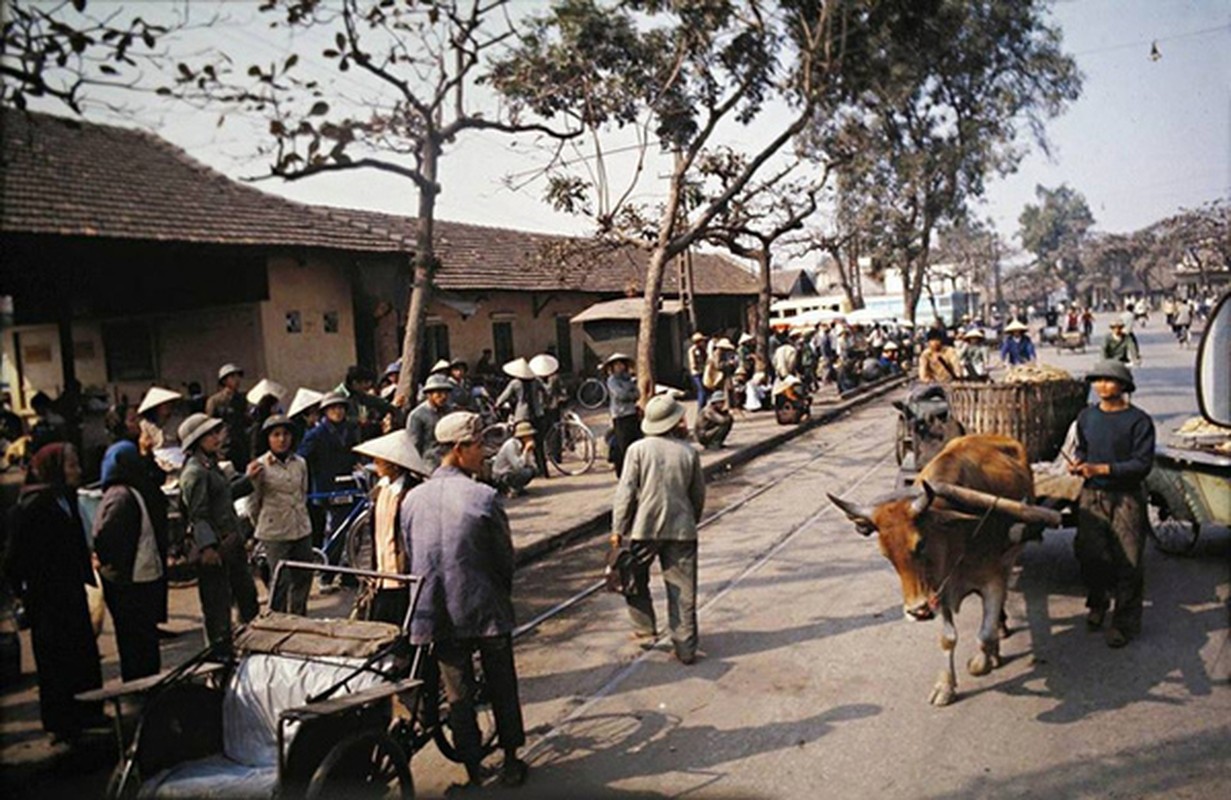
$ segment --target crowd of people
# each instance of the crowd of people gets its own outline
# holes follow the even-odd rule
[[[524,737],[511,642],[513,549],[503,498],[523,495],[532,481],[546,477],[546,435],[568,401],[553,354],[511,360],[500,368],[506,379],[497,395],[488,353],[482,382],[471,380],[467,363],[455,358],[434,363],[411,404],[394,402],[401,364],[394,362],[380,376],[355,366],[331,392],[289,391],[266,378],[244,393],[244,370],[231,362],[218,369],[218,390],[199,404],[170,389],[151,387],[138,404],[119,403],[106,414],[113,441],[101,459],[101,500],[89,521],[78,506],[83,462],[55,405],[38,400],[26,483],[8,525],[3,577],[22,600],[32,632],[44,728],[56,738],[71,741],[83,730],[107,722],[99,707],[76,702],[73,695],[101,685],[99,653],[83,587],[98,582],[113,621],[122,678],[128,682],[160,671],[159,641],[167,618],[168,572],[177,556],[194,566],[206,638],[213,647],[230,647],[234,614],[244,624],[259,614],[258,595],[249,558],[250,541],[260,542],[272,571],[283,561],[307,561],[346,507],[320,501],[352,491],[350,477],[366,462],[374,476],[363,556],[370,570],[424,576],[424,593],[411,623],[412,642],[433,644],[471,783],[486,781],[474,721],[472,653],[481,657],[506,756],[500,777],[512,785],[526,780],[526,765],[516,756]],[[660,393],[643,404],[634,376],[634,358],[615,352],[603,361],[611,422],[610,457],[618,480],[613,507],[613,545],[629,547],[633,572],[627,602],[636,640],[654,642],[659,634],[649,590],[649,565],[658,560],[667,589],[668,627],[677,660],[690,665],[696,658],[697,525],[704,505],[705,483],[697,448],[722,448],[740,413],[772,410],[780,425],[807,422],[814,396],[914,370],[924,383],[987,379],[996,354],[1003,365],[1027,364],[1038,357],[1026,322],[1013,311],[1007,319],[915,328],[908,323],[848,324],[841,321],[773,332],[764,359],[751,333],[736,337],[692,335],[686,359],[698,406],[691,423],[677,392]],[[295,572],[274,588],[269,608],[302,614],[308,610],[310,578]],[[399,622],[407,615],[407,593],[384,583],[364,603],[370,619]],[[1105,361],[1140,363],[1131,320],[1116,317],[1102,349]],[[509,436],[493,454],[483,436],[501,408],[507,409]],[[175,483],[186,531],[176,554],[169,520],[176,494],[163,489]],[[1191,325],[1191,303],[1167,308],[1171,326]],[[1086,325],[1086,311],[1069,308],[1066,324]],[[1126,618],[1119,627],[1131,636],[1135,622]],[[1104,435],[1091,428],[1087,442]]]

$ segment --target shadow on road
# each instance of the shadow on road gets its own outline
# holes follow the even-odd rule
[[[959,790],[943,792],[948,800],[981,800],[992,796],[998,799],[1036,797],[1202,797],[1231,796],[1231,773],[1227,768],[1231,753],[1231,727],[1223,727],[1181,738],[1152,743],[1089,759],[1049,765],[1045,768],[1002,779],[991,777],[976,777]]]
[[[839,705],[805,719],[739,728],[720,729],[710,725],[682,725],[679,717],[655,712],[640,712],[633,714],[599,714],[577,718],[561,726],[546,743],[544,750],[535,760],[533,785],[522,791],[537,797],[631,798],[667,796],[663,794],[620,790],[610,784],[632,778],[678,773],[690,776],[694,787],[684,792],[675,789],[670,796],[686,796],[706,789],[725,778],[724,764],[788,748],[807,748],[835,729],[838,724],[878,716],[883,708],[872,704]],[[721,789],[703,792],[707,797],[723,797]],[[742,790],[739,797],[755,797]]]
[[[1024,598],[1031,645],[1031,671],[969,694],[992,692],[1051,699],[1056,703],[1036,716],[1041,723],[1066,724],[1142,702],[1182,706],[1194,698],[1209,695],[1216,685],[1227,682],[1227,652],[1228,614],[1226,593],[1227,563],[1224,558],[1169,558],[1146,546],[1146,604],[1143,635],[1121,651],[1107,648],[1100,633],[1086,631],[1084,609],[1071,613],[1085,596],[1071,551],[1071,535],[1057,534],[1044,544],[1026,551],[1016,588]],[[1066,596],[1068,602],[1056,603],[1056,598]],[[1068,610],[1057,615],[1057,604]]]

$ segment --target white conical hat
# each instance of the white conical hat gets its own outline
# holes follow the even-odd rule
[[[446,359],[440,359],[433,365],[429,371],[429,374],[449,372],[452,363]]]
[[[553,356],[549,354],[541,354],[535,356],[530,360],[528,365],[531,370],[537,377],[544,378],[548,377],[559,371],[559,361]]]
[[[527,361],[524,357],[520,357],[503,365],[502,370],[511,377],[530,380],[536,377],[535,373],[531,369]]]
[[[385,435],[370,440],[353,447],[354,452],[373,458],[380,458],[424,477],[430,477],[432,470],[421,458],[414,445],[412,437],[406,429],[402,428]]]
[[[182,398],[182,394],[177,392],[160,387],[154,386],[147,391],[138,408],[138,413],[143,414],[147,411],[165,403]]]
[[[319,403],[324,394],[300,386],[297,390],[293,398],[287,414],[288,417],[294,417]]]
[[[287,390],[281,385],[267,378],[262,378],[245,396],[250,405],[257,405],[265,396],[270,395],[275,396],[280,404],[285,400]]]

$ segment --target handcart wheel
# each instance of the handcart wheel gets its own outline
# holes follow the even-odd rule
[[[328,753],[314,772],[304,795],[309,800],[340,797],[351,798],[384,798],[392,796],[408,800],[414,796],[413,781],[409,768],[409,759],[399,745],[385,731],[368,731],[345,738]]]
[[[1180,518],[1166,498],[1156,494],[1151,494],[1149,508],[1149,535],[1158,550],[1171,555],[1188,555],[1194,548],[1201,532],[1199,524]],[[1186,507],[1181,509],[1185,516],[1188,512]]]
[[[1171,518],[1163,521],[1157,522],[1150,527],[1150,533],[1158,550],[1171,555],[1187,555],[1194,549],[1200,534],[1200,526],[1196,523]]]

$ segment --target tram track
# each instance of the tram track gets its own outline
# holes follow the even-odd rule
[[[769,563],[800,534],[811,529],[823,519],[834,512],[834,506],[825,500],[812,509],[803,519],[792,525],[759,550],[745,566],[715,589],[698,607],[698,616],[704,615]],[[525,758],[531,759],[541,754],[550,741],[570,722],[584,717],[643,667],[652,656],[657,646],[669,638],[669,633],[664,632],[654,641],[654,647],[641,653],[620,668],[598,688],[549,725],[541,736],[528,744]],[[856,437],[850,436],[840,442],[831,444],[795,469],[775,479],[762,484],[704,520],[701,525],[711,525],[731,513],[745,507],[789,478],[798,476],[798,470],[816,463]],[[604,584],[600,581],[525,624],[523,634],[531,631],[601,590]],[[857,489],[893,459],[892,445],[885,443],[886,452],[869,467],[839,488],[844,495]]]

